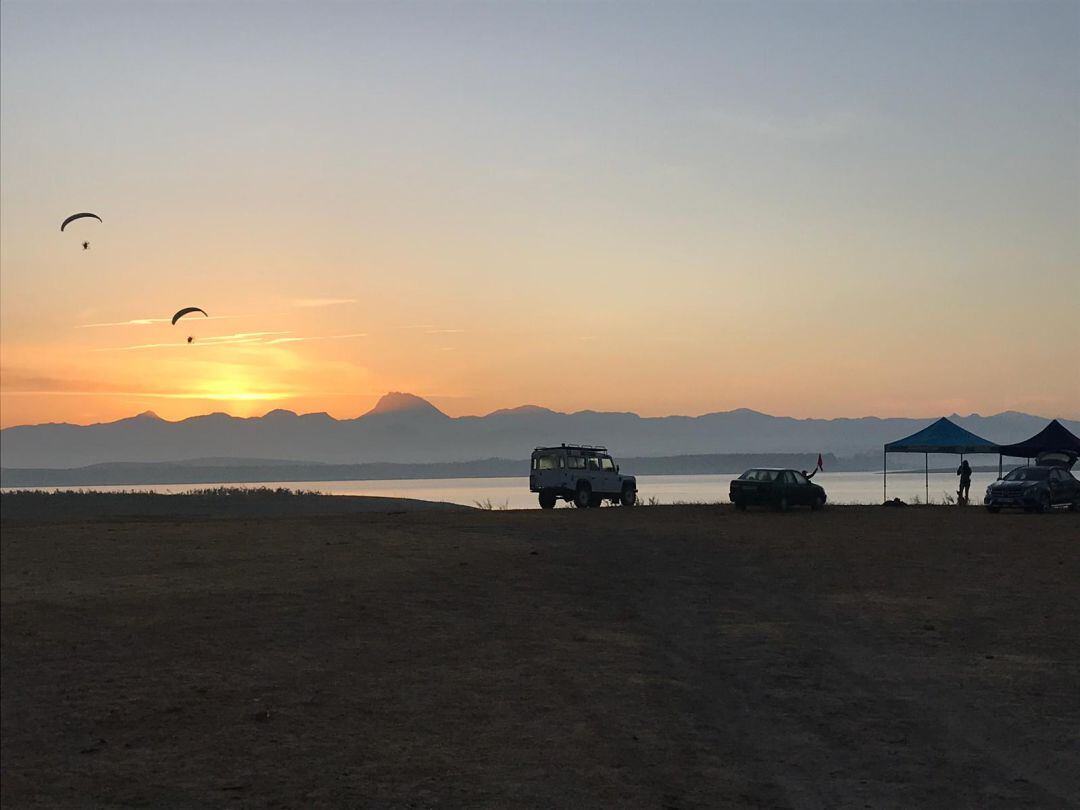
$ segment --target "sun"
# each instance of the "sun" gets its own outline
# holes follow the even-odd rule
[[[187,396],[192,399],[197,399],[226,404],[228,411],[235,415],[249,416],[261,413],[266,403],[288,399],[294,395],[289,391],[271,390],[250,374],[234,369],[227,369],[214,379],[205,382]]]

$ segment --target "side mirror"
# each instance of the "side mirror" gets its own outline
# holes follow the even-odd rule
[[[615,468],[616,473],[620,473],[620,469],[619,465],[616,465]]]

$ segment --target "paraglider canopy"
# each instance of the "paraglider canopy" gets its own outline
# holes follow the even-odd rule
[[[102,222],[101,218],[96,214],[88,212],[80,212],[72,215],[64,219],[60,227],[61,232],[63,232],[66,226],[73,221],[84,218],[93,218],[100,222]]]
[[[176,325],[177,321],[186,315],[197,312],[202,314],[206,317],[208,317],[207,313],[199,307],[186,307],[176,312],[172,317],[171,321],[172,325]]]

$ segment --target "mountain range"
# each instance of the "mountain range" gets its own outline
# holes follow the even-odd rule
[[[118,421],[84,426],[58,423],[11,427],[0,431],[0,463],[5,468],[72,468],[112,462],[182,462],[194,459],[251,460],[263,464],[305,462],[309,463],[360,464],[380,462],[406,464],[459,462],[493,458],[524,459],[535,445],[566,443],[604,444],[618,457],[639,457],[745,453],[832,453],[840,457],[881,452],[883,443],[909,435],[932,422],[931,418],[876,418],[796,419],[740,409],[697,416],[642,417],[634,413],[585,411],[563,413],[536,406],[499,410],[484,416],[450,417],[419,396],[396,392],[383,396],[372,410],[356,418],[338,420],[325,413],[300,414],[276,409],[260,417],[243,418],[217,413],[171,422],[148,412]],[[990,440],[1003,443],[1022,440],[1044,427],[1049,418],[1011,411],[989,416],[950,416],[957,424]],[[1060,420],[1072,431],[1080,434],[1080,421]]]

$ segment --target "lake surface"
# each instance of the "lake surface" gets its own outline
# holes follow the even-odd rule
[[[449,502],[472,506],[490,503],[493,508],[523,509],[538,508],[537,496],[529,492],[527,476],[506,478],[429,479],[306,482],[288,481],[224,485],[232,487],[279,487],[320,492],[328,494],[397,497]],[[695,502],[706,503],[727,502],[728,486],[735,474],[710,475],[663,475],[638,477],[639,499],[645,502],[655,499],[659,503]],[[848,472],[844,473],[819,473],[813,480],[825,487],[830,503],[851,504],[879,504],[883,501],[882,474],[871,472]],[[888,498],[898,497],[910,503],[926,500],[923,471],[915,473],[890,472],[888,479]],[[45,487],[27,488],[41,490],[149,491],[176,493],[216,486],[204,484],[147,485],[79,487]],[[959,478],[952,473],[931,473],[929,477],[930,502],[943,503],[946,495],[955,496]],[[996,479],[996,473],[973,473],[970,502],[981,505],[985,487]]]

